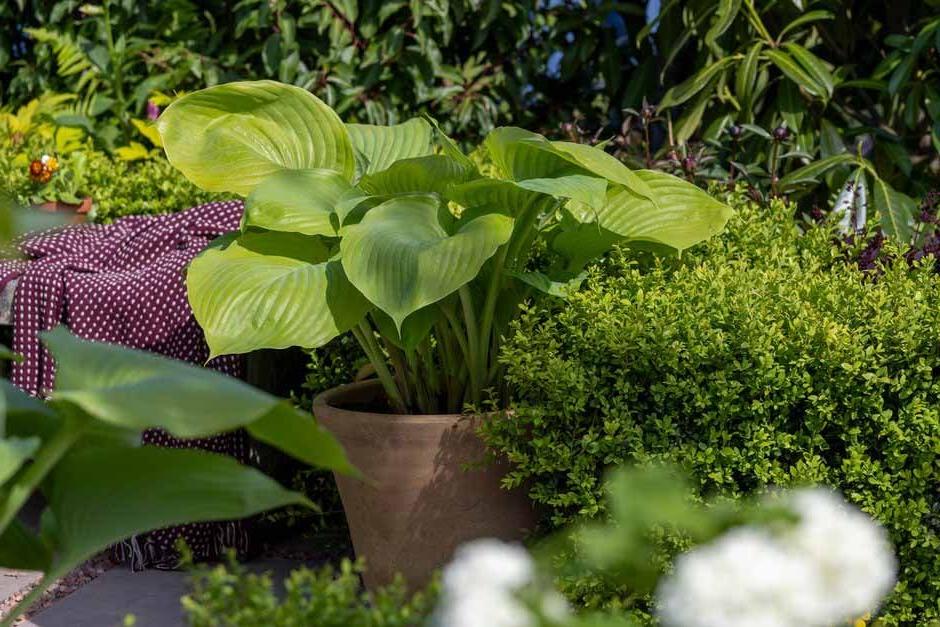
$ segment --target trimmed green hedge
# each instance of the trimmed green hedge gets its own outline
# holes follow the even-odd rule
[[[759,207],[734,194],[735,215],[727,233],[680,259],[656,262],[620,252],[593,273],[586,288],[558,306],[530,308],[515,327],[502,355],[517,401],[514,421],[493,422],[487,436],[492,445],[508,454],[517,466],[509,479],[514,484],[530,483],[533,499],[546,506],[553,526],[602,513],[602,476],[607,468],[625,462],[672,461],[687,470],[701,493],[737,496],[777,485],[820,483],[834,486],[889,528],[901,562],[900,582],[882,612],[885,625],[924,624],[940,616],[940,379],[940,278],[928,263],[912,269],[901,259],[877,275],[861,273],[825,227],[812,227],[804,237],[797,232],[790,207],[778,202]],[[585,582],[569,583],[568,592],[593,605],[615,605],[624,592]]]

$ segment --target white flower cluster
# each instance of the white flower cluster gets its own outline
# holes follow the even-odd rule
[[[699,547],[679,557],[673,574],[662,581],[657,594],[660,618],[665,625],[676,627],[829,627],[860,617],[875,608],[895,582],[896,562],[885,531],[862,512],[849,505],[835,493],[822,489],[809,489],[790,493],[788,503],[799,517],[799,522],[780,534],[769,530],[744,527],[731,531],[710,544]]]
[[[432,622],[437,627],[534,627],[535,623],[529,608],[520,598],[520,593],[534,585],[536,578],[535,565],[530,555],[523,547],[493,539],[482,539],[465,544],[458,549],[452,562],[443,569],[441,598]],[[560,595],[553,591],[540,596],[541,611],[556,618],[563,617],[569,610]]]

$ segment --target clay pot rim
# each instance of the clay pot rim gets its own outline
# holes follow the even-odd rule
[[[334,403],[343,399],[354,398],[364,392],[381,391],[381,382],[375,378],[362,381],[341,385],[320,393],[314,398],[312,406],[315,416],[319,408],[327,408],[333,417],[344,420],[393,422],[411,424],[452,424],[461,420],[472,420],[481,418],[481,414],[406,414],[386,413],[347,409]],[[486,416],[491,414],[482,414]]]

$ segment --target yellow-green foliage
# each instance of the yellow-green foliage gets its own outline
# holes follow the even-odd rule
[[[501,356],[517,400],[514,420],[492,423],[487,438],[517,464],[510,482],[530,485],[532,497],[547,508],[553,526],[602,513],[602,475],[607,468],[623,462],[671,461],[686,469],[700,493],[738,496],[777,485],[824,483],[835,487],[888,527],[901,563],[900,582],[882,612],[883,625],[923,625],[940,616],[940,464],[940,344],[940,279],[930,263],[912,269],[901,259],[876,277],[861,273],[832,243],[832,233],[820,226],[801,237],[794,226],[791,208],[779,202],[758,208],[735,196],[736,215],[727,232],[681,258],[656,263],[623,253],[595,270],[586,288],[564,304],[530,309],[515,326]],[[568,591],[595,605],[613,604],[624,592],[586,581],[570,583]]]
[[[110,222],[117,218],[129,215],[173,213],[219,197],[199,189],[189,182],[162,157],[130,161],[122,161],[95,150],[87,142],[78,149],[62,154],[36,134],[17,146],[8,144],[0,145],[0,188],[13,192],[19,202],[25,205],[51,200],[75,202],[89,195],[94,201],[93,219],[97,222]],[[43,154],[59,154],[60,169],[48,184],[40,185],[30,180],[28,169],[30,160],[39,158]]]

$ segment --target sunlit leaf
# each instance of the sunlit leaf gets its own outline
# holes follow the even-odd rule
[[[681,251],[720,232],[731,215],[731,209],[694,185],[674,176],[656,171],[643,170],[636,172],[651,189],[658,201],[656,206],[645,198],[624,187],[615,187],[608,191],[607,203],[600,211],[595,212],[576,203],[569,203],[568,207],[574,217],[585,223],[595,223],[604,230],[618,235],[625,241],[651,242]]]
[[[329,258],[329,253],[316,238],[288,233],[246,233],[235,241],[222,241],[204,251],[190,264],[186,278],[189,300],[196,318],[205,332],[212,355],[243,353],[262,348],[319,347],[359,322],[370,306],[349,282],[340,261]]]
[[[353,147],[362,160],[361,175],[370,174],[384,170],[400,159],[425,156],[432,153],[432,126],[423,118],[415,118],[401,124],[390,126],[382,126],[359,124],[346,124]]]
[[[337,171],[320,169],[316,170],[287,170],[276,173],[257,186],[248,197],[245,204],[245,224],[266,229],[312,235],[335,236],[339,221],[336,209],[344,199],[351,198],[355,190]]]
[[[445,155],[432,155],[428,156],[400,160],[387,169],[377,173],[364,176],[358,185],[370,194],[381,196],[388,196],[401,194],[430,192],[445,193],[449,186],[467,181],[471,175],[457,160]]]
[[[366,298],[391,317],[398,329],[410,314],[449,295],[477,276],[484,262],[494,254],[497,248],[508,240],[512,232],[513,219],[499,214],[487,214],[465,224],[454,235],[449,235],[438,220],[439,202],[434,196],[416,195],[391,199],[368,212],[359,224],[348,227],[341,243],[342,262],[350,281]]]
[[[783,45],[790,54],[806,71],[811,76],[815,82],[823,88],[826,97],[831,97],[834,89],[835,80],[831,72],[824,62],[805,48],[793,42],[788,42]]]
[[[350,181],[354,175],[355,159],[348,131],[335,112],[312,94],[299,87],[268,81],[226,83],[188,94],[175,101],[162,113],[157,123],[169,161],[195,184],[209,191],[223,191],[246,195],[268,177],[283,170],[304,169],[333,169]]]

